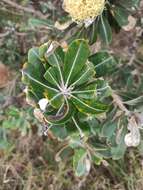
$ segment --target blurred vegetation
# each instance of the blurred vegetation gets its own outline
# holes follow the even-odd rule
[[[33,117],[33,110],[27,105],[23,91],[24,87],[21,83],[21,68],[26,59],[27,52],[30,47],[46,42],[50,39],[54,39],[60,35],[54,26],[55,21],[64,19],[64,14],[61,7],[61,0],[1,0],[0,3],[0,190],[77,190],[127,190],[141,190],[143,185],[143,147],[139,146],[140,154],[138,150],[129,149],[124,159],[117,161],[110,160],[103,162],[101,166],[92,166],[91,173],[87,177],[79,179],[75,177],[71,166],[70,159],[64,158],[64,162],[55,159],[57,155],[55,154],[65,145],[56,139],[51,139],[52,137],[44,137],[42,131],[43,126]],[[114,81],[110,78],[110,82],[113,88],[120,88],[128,90],[132,89],[132,97],[143,96],[143,22],[141,18],[143,15],[143,7],[142,5],[137,16],[138,22],[137,27],[130,32],[125,32],[121,31],[117,36],[111,47],[110,51],[113,51],[121,57],[122,61],[118,70],[114,75]],[[137,104],[143,104],[142,99]]]

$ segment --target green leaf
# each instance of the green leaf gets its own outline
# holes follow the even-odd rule
[[[124,104],[128,105],[135,106],[143,104],[143,96],[139,96],[141,97],[138,97],[128,101],[125,101]]]
[[[101,132],[101,128],[100,124],[98,120],[94,115],[93,117],[89,117],[89,119],[87,116],[87,121],[89,126],[90,126],[91,133],[94,135],[99,135]]]
[[[120,27],[127,25],[129,21],[128,22],[128,17],[129,15],[127,11],[127,10],[124,9],[124,8],[117,6],[116,5],[113,9],[113,15],[117,22],[118,22],[119,26],[122,26]]]
[[[44,66],[45,69],[48,69],[49,67],[49,65],[46,59],[46,54],[49,47],[51,43],[50,41],[44,44],[39,47],[39,57]]]
[[[93,55],[89,57],[89,61],[91,61],[94,65],[94,67],[96,71],[96,76],[99,77],[104,76],[108,74],[113,73],[113,70],[114,72],[117,66],[117,62],[118,63],[116,59],[111,55],[107,52],[99,52],[95,54],[93,54]]]
[[[125,136],[127,132],[127,130],[123,125],[120,133],[120,136],[118,138],[119,140],[117,141],[119,141],[117,145],[118,146],[115,146],[111,148],[112,157],[115,161],[116,160],[123,158],[124,155],[127,147],[126,146],[124,140]]]
[[[77,88],[76,91],[73,91],[72,94],[77,95],[78,98],[89,99],[91,100],[92,99],[96,97],[97,96],[96,89],[96,83],[89,83],[91,84],[87,84],[85,87]]]
[[[72,84],[70,85],[74,87],[75,86],[77,87],[81,85],[90,81],[91,79],[91,82],[94,76],[95,76],[95,72],[94,65],[91,63],[89,61],[87,65],[86,63],[86,66],[82,69],[80,73],[78,73],[78,75],[74,77],[73,81],[71,82]]]
[[[97,154],[98,155],[92,155],[92,159],[93,161],[96,165],[100,165],[103,160],[103,158]]]
[[[45,53],[46,53],[48,48],[50,44],[48,43],[46,43],[42,45],[39,47],[39,54],[40,60],[43,60],[41,61],[45,60]]]
[[[101,39],[105,44],[109,45],[111,43],[112,39],[112,31],[108,21],[106,17],[107,16],[101,15],[98,23],[98,29],[99,35]]]
[[[28,55],[28,63],[24,64],[23,69],[23,73],[22,71],[23,77],[23,82],[27,85],[29,85],[30,89],[36,94],[39,99],[43,98],[44,95],[43,94],[45,89],[46,83],[46,82],[43,76],[45,71],[44,67],[40,60],[39,53],[39,49],[37,48],[33,48],[29,50]]]
[[[46,72],[44,75],[44,76],[47,81],[53,85],[54,85],[55,88],[59,89],[60,87],[60,82],[59,84],[60,78],[60,74],[59,76],[58,68],[54,66],[55,67],[50,67]]]
[[[40,63],[39,50],[39,48],[35,47],[33,48],[31,48],[28,53],[28,63],[32,64],[33,65],[37,63]]]
[[[78,98],[78,97],[72,95],[71,98],[72,101],[79,111],[84,113],[87,114],[99,114],[107,111],[108,107],[107,105],[94,101],[90,101],[88,102]]]
[[[0,150],[7,150],[13,146],[6,140],[1,139],[0,142]]]
[[[38,98],[38,101],[43,98],[45,98],[45,97],[49,99],[49,103],[53,105],[55,108],[59,108],[63,102],[62,96],[63,97],[59,91],[59,90],[52,86],[48,84],[46,84],[46,80],[44,83],[43,80],[39,79],[39,80],[33,77],[25,71],[23,71],[23,75],[26,80],[29,81],[25,83],[28,84],[32,87],[31,88],[32,94],[35,95],[36,93],[36,98]],[[43,77],[44,76],[40,77],[43,78]]]
[[[106,137],[107,137],[108,140],[110,140],[110,138],[114,135],[115,131],[118,126],[117,127],[117,122],[113,123],[111,122],[106,123],[104,124],[101,132],[101,136]]]
[[[73,158],[73,165],[76,175],[76,176],[80,177],[88,174],[90,169],[90,160],[88,159],[86,150],[82,149],[83,148],[78,148],[77,150],[76,148]]]
[[[9,109],[7,113],[8,115],[13,117],[18,118],[20,115],[19,116],[20,112],[19,114],[19,109],[13,106],[12,106],[10,107],[9,108]]]
[[[97,40],[97,36],[98,32],[97,29],[98,21],[97,23],[95,19],[95,22],[88,27],[86,28],[83,27],[82,30],[81,35],[78,37],[77,35],[77,38],[79,38],[83,39],[81,38],[88,40],[88,41],[90,45],[94,44]]]
[[[89,47],[86,41],[84,40],[75,40],[69,47],[67,53],[66,51],[64,66],[64,79],[67,87],[70,83],[71,85],[71,81],[73,81],[74,77],[81,71],[85,64],[89,55],[90,51],[89,52]]]
[[[58,67],[58,65],[61,66],[63,64],[64,60],[64,56],[65,56],[63,51],[61,47],[57,47],[56,48],[57,44],[52,44],[52,43],[50,44],[54,47],[53,48],[52,52],[46,54],[46,58],[50,65],[53,66],[54,65]]]
[[[39,80],[38,80],[34,77],[33,77],[28,73],[25,71],[23,71],[24,78],[25,76],[27,78],[27,82],[28,80],[30,84],[31,83],[32,88],[35,83],[35,87],[39,88],[43,90],[43,93],[45,90],[49,90],[53,92],[54,93],[55,92],[56,93],[60,92],[58,90],[54,88],[49,85],[44,83]]]
[[[69,146],[74,149],[77,148],[81,147],[82,145],[82,141],[81,137],[80,137],[78,132],[73,132],[75,133],[70,134]]]
[[[53,29],[54,27],[54,23],[51,22],[51,20],[46,20],[34,18],[30,18],[28,21],[28,24],[33,27],[39,27],[46,26],[48,30],[49,27],[49,29]]]
[[[121,0],[119,2],[121,6],[125,7],[126,9],[131,8],[133,7],[138,8],[140,4],[140,0],[131,0],[127,1]]]
[[[89,28],[89,30],[87,32],[87,36],[89,39],[89,44],[91,45],[95,43],[97,39],[97,24],[95,21]]]
[[[22,119],[19,117],[20,118],[16,118],[12,117],[14,118],[9,118],[9,119],[4,121],[2,126],[4,127],[2,128],[9,129],[17,129],[21,127],[22,123]]]
[[[52,129],[50,129],[55,136],[60,139],[63,140],[67,137],[67,131],[65,125],[62,125],[60,126],[55,125],[50,128]]]
[[[94,149],[98,157],[105,158],[111,158],[112,156],[111,152],[111,148],[105,144],[101,144],[100,142],[96,142],[93,144],[94,148]]]
[[[54,46],[54,43],[53,46],[53,50],[54,48],[53,52],[52,52],[48,55],[46,55],[46,58],[48,62],[51,66],[54,66],[58,68],[54,70],[56,70],[58,71],[55,71],[57,76],[58,81],[59,79],[60,84],[64,85],[64,83],[63,70],[61,66],[63,65],[64,57],[65,56],[63,50],[62,51],[61,47],[56,48],[56,50]]]

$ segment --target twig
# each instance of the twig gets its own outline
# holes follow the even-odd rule
[[[122,101],[121,97],[116,94],[114,93],[116,92],[112,92],[112,97],[115,104],[124,112],[125,112],[126,115],[130,115],[130,111],[125,107]]]
[[[0,0],[3,2],[8,5],[13,7],[19,10],[21,10],[25,12],[33,14],[38,17],[42,19],[43,19],[47,18],[39,11],[36,11],[33,9],[27,7],[23,7],[23,6],[16,4],[18,3],[13,2],[10,0]]]
[[[10,31],[7,31],[3,33],[0,33],[0,38],[3,38],[9,35],[10,33]]]

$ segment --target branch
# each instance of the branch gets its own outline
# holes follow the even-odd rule
[[[7,31],[3,33],[0,33],[0,38],[3,38],[9,35],[10,33],[10,31]]]
[[[20,10],[25,12],[33,14],[38,17],[42,19],[43,19],[47,18],[39,11],[36,11],[33,9],[27,7],[23,7],[23,6],[16,4],[18,3],[13,2],[10,0],[0,0],[3,2],[8,5],[12,7]]]
[[[113,92],[112,93],[112,97],[115,104],[124,112],[125,112],[126,115],[130,115],[130,111],[125,107],[122,101],[121,97]]]

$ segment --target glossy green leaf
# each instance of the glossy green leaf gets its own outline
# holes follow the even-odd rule
[[[96,76],[99,77],[112,73],[114,73],[112,72],[116,69],[118,61],[117,63],[117,60],[113,57],[115,56],[111,55],[107,52],[99,52],[95,54],[93,54],[93,55],[89,57],[89,59],[94,65],[95,70],[96,72]]]
[[[100,103],[99,103],[95,101],[90,101],[88,102],[81,99],[77,97],[72,95],[71,98],[72,101],[79,111],[87,114],[99,114],[107,111],[108,107],[107,105]]]
[[[55,86],[55,88],[59,89],[60,87],[60,77],[59,73],[58,68],[54,66],[55,67],[49,67],[51,68],[47,69],[46,73],[44,74],[44,78],[51,84]]]
[[[72,93],[73,95],[77,95],[78,98],[86,99],[90,99],[90,100],[96,97],[97,96],[96,89],[96,83],[89,83],[91,84],[87,84],[86,87],[82,88],[84,87],[77,88],[75,92],[74,90]]]
[[[94,65],[92,63],[88,62],[88,65],[87,63],[83,69],[82,69],[80,73],[78,73],[78,75],[74,77],[73,81],[70,83],[72,83],[71,85],[72,87],[76,86],[77,87],[81,85],[90,81],[91,79],[91,82],[94,76],[95,76],[95,72]]]
[[[84,66],[86,62],[90,52],[89,49],[87,42],[84,40],[77,40],[70,44],[67,53],[66,51],[64,66],[64,79],[67,86],[70,84],[71,84],[71,80],[73,80],[76,75],[81,71]]]
[[[89,44],[91,44],[91,45],[95,43],[97,39],[97,24],[95,21],[89,28],[87,32],[87,38],[89,38]]]
[[[109,45],[111,43],[112,39],[112,31],[109,23],[106,17],[107,16],[101,15],[99,19],[98,26],[98,30],[100,38],[105,44]]]
[[[124,9],[124,8],[117,6],[116,5],[113,9],[113,15],[116,20],[121,27],[127,25],[129,21],[128,22],[128,17],[129,15],[127,11],[127,10]]]

